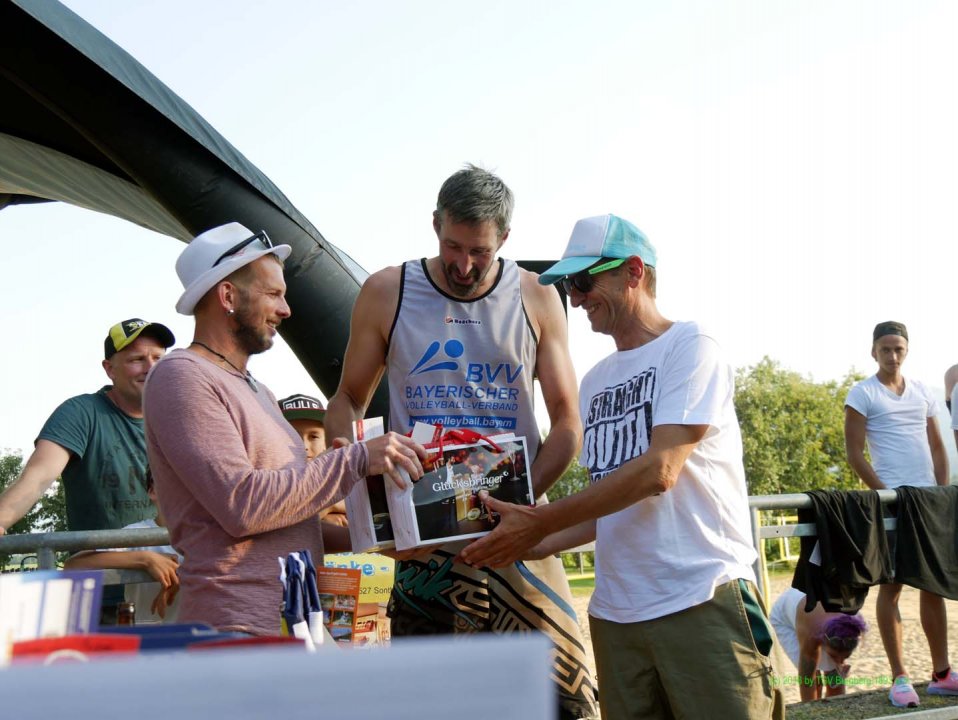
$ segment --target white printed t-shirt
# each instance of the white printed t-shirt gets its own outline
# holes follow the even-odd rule
[[[601,482],[605,475],[647,451],[654,427],[669,424],[711,426],[679,473],[676,483],[667,493],[647,498],[597,521],[596,561],[596,587],[588,610],[591,616],[614,622],[625,623],[655,619],[710,601],[717,585],[739,578],[755,581],[752,565],[757,558],[751,539],[740,432],[733,404],[734,376],[714,339],[692,322],[675,323],[664,334],[639,348],[613,353],[587,373],[580,388],[580,407],[584,428],[584,440],[580,463],[589,470],[592,482]]]
[[[950,399],[951,403],[951,426],[953,430],[958,430],[958,384],[956,384],[952,391]]]
[[[933,462],[927,434],[927,419],[938,415],[937,403],[924,385],[918,381],[906,379],[904,392],[900,397],[885,386],[874,375],[855,384],[848,393],[845,404],[866,418],[866,437],[872,465],[881,482],[889,489],[904,485],[917,486],[936,486]]]

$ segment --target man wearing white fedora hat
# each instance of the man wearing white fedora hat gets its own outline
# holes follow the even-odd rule
[[[279,634],[282,586],[276,579],[276,557],[304,549],[322,558],[323,542],[317,514],[343,497],[362,477],[384,473],[402,485],[399,467],[415,479],[422,475],[423,448],[393,432],[375,440],[335,449],[308,461],[302,440],[283,416],[274,395],[247,370],[249,356],[269,350],[280,323],[292,313],[286,302],[282,261],[292,252],[289,245],[274,245],[265,231],[254,233],[235,221],[199,234],[181,254],[175,266],[185,290],[175,306],[179,313],[195,315],[194,340],[187,349],[173,352],[149,376],[145,396],[148,452],[158,495],[174,546],[185,557],[179,571],[181,588],[180,621],[204,621],[220,629],[263,635]]]

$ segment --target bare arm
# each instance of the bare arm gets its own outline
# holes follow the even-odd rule
[[[655,426],[648,452],[629,461],[607,476],[580,492],[552,503],[530,507],[515,505],[484,496],[483,501],[489,509],[500,514],[500,523],[493,532],[465,548],[460,555],[464,561],[477,566],[501,567],[523,557],[547,536],[578,524],[611,514],[651,496],[666,492],[673,487],[684,464],[707,430],[707,425],[673,425]]]
[[[596,520],[587,521],[545,537],[542,542],[532,548],[524,559],[538,560],[594,541],[596,537]]]
[[[800,654],[798,667],[800,699],[803,702],[820,699],[822,688],[820,673],[817,668],[817,661],[804,654]]]
[[[936,417],[929,417],[927,420],[927,435],[933,461],[934,473],[937,485],[941,486],[945,486],[949,485],[949,466],[947,454],[941,435]]]
[[[323,540],[324,553],[340,553],[352,551],[351,541],[349,531],[347,526],[324,521],[321,525]]]
[[[90,569],[117,569],[142,570],[147,572],[166,589],[179,584],[177,573],[179,562],[178,556],[147,550],[114,551],[87,551],[78,553],[70,557],[64,564],[65,570]]]
[[[866,432],[866,417],[846,404],[845,409],[845,435],[846,457],[853,470],[869,488],[877,490],[885,487],[864,455]]]
[[[151,604],[151,610],[161,618],[165,618],[166,610],[173,602],[179,590],[179,579],[177,574],[179,558],[175,555],[146,550],[132,550],[130,551],[86,551],[75,554],[64,563],[64,569],[70,570],[79,569],[120,569],[145,570],[162,586]]]
[[[319,517],[328,523],[346,526],[345,516],[346,512],[345,500],[340,500],[321,511]]]
[[[799,647],[799,657],[798,666],[800,697],[802,702],[821,698],[822,687],[820,675],[818,668],[821,650],[821,644],[817,636],[819,626],[825,614],[822,607],[819,603],[810,613],[805,612],[805,602],[801,601],[796,612],[796,634]]]
[[[537,320],[539,341],[537,349],[536,372],[550,420],[550,431],[539,449],[532,470],[535,497],[540,497],[554,484],[578,453],[582,440],[582,426],[579,418],[577,381],[569,352],[566,320],[558,293],[553,286],[538,285],[536,274],[524,272],[522,278],[522,293],[527,306]]]
[[[338,388],[328,403],[325,419],[327,437],[344,437],[352,439],[352,421],[362,418],[385,370],[389,326],[397,308],[400,277],[400,267],[390,267],[376,273],[368,278],[361,289],[352,312],[349,339],[344,356],[342,374]]]
[[[17,480],[0,495],[0,535],[5,534],[6,530],[20,520],[36,503],[62,473],[70,459],[71,452],[60,445],[49,440],[42,439],[37,441],[35,450],[31,455]]]

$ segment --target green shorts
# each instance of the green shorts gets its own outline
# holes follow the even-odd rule
[[[687,718],[720,717],[724,720],[772,718],[784,718],[782,692],[771,683],[771,629],[753,586],[745,581],[736,580],[718,586],[712,599],[692,608],[649,621],[622,624],[589,617],[597,668],[600,708],[603,720],[624,720],[644,718]]]

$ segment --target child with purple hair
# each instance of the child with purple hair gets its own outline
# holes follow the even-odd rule
[[[770,614],[770,619],[780,644],[798,670],[800,695],[802,701],[814,700],[827,697],[844,694],[850,666],[846,662],[868,628],[865,622],[860,616],[826,612],[819,603],[809,612],[805,611],[806,595],[793,588],[788,588],[775,602]]]

